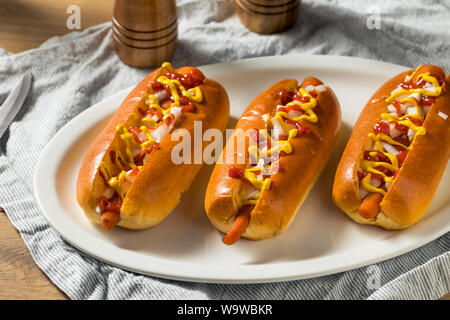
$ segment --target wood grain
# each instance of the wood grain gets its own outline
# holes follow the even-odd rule
[[[0,299],[68,299],[56,286],[54,286],[47,277],[35,264],[28,250],[17,231],[12,225],[6,215],[2,212],[0,207],[0,244],[1,248],[0,253]]]

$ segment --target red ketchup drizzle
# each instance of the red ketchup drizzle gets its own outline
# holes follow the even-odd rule
[[[184,96],[180,96],[180,104],[182,107],[183,111],[193,111],[195,108],[194,104],[188,98]]]
[[[402,124],[397,122],[398,121],[392,121],[388,124],[393,124],[396,130],[400,131],[401,132],[406,132],[410,129],[408,127]]]
[[[388,123],[383,122],[379,122],[374,125],[373,132],[377,134],[382,134],[389,135],[390,130],[389,125]]]
[[[114,212],[119,213],[122,205],[122,200],[119,195],[116,192],[113,197],[111,199],[107,199],[104,195],[100,196],[97,200],[97,205],[99,206],[101,213],[107,212],[110,211]]]
[[[424,96],[422,95],[420,103],[423,105],[431,106],[431,105],[435,103],[436,99],[435,97],[429,96]]]
[[[251,186],[253,186],[251,182],[246,178],[245,179],[244,172],[245,170],[240,168],[234,167],[236,166],[231,166],[228,172],[228,174],[231,178],[235,178],[239,179],[248,184]]]

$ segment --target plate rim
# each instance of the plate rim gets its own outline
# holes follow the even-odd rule
[[[166,279],[206,283],[263,283],[287,281],[304,279],[327,275],[355,269],[396,257],[420,247],[434,240],[450,231],[450,223],[443,227],[437,232],[427,232],[419,241],[409,242],[396,249],[381,255],[360,259],[361,256],[367,256],[367,248],[359,250],[361,254],[356,250],[351,251],[353,258],[346,254],[340,254],[321,256],[301,261],[279,262],[267,265],[263,264],[253,265],[241,265],[222,267],[215,265],[204,265],[141,255],[137,252],[118,247],[107,241],[97,238],[89,232],[78,227],[67,230],[67,226],[60,225],[60,219],[49,213],[48,203],[42,202],[42,194],[46,188],[42,178],[44,164],[55,172],[59,165],[59,161],[67,151],[67,146],[62,147],[63,151],[59,157],[53,157],[49,156],[56,141],[64,137],[74,123],[97,113],[97,109],[108,101],[117,100],[120,95],[126,96],[134,86],[130,86],[94,104],[73,118],[62,127],[58,131],[47,144],[41,153],[33,175],[33,184],[35,196],[40,209],[51,226],[65,240],[73,246],[96,259],[121,268],[125,270]],[[244,64],[251,68],[255,64],[265,60],[270,68],[274,60],[279,65],[288,65],[290,59],[327,60],[324,64],[338,60],[343,63],[353,63],[358,60],[353,67],[363,62],[365,67],[379,71],[379,66],[405,70],[410,68],[405,66],[379,61],[355,57],[324,55],[295,55],[258,57],[208,65],[197,67],[203,70],[212,70],[232,64],[237,65]],[[319,268],[315,271],[305,273],[291,272],[284,274],[290,268],[301,270],[303,264],[315,263],[319,266],[322,259],[328,260],[331,258],[343,260],[339,266]],[[413,226],[419,234],[424,229],[434,229],[433,225],[440,224],[429,220],[440,220],[439,216],[450,213],[449,208],[445,208],[442,213],[427,218],[430,222]],[[133,261],[133,255],[144,257],[142,261],[151,261],[156,267],[145,268],[133,266],[120,261],[129,258]],[[75,229],[90,236],[94,241],[100,240],[106,246],[99,250],[100,246],[92,248],[89,237],[85,238],[73,233]],[[371,245],[383,248],[389,246],[388,240],[384,239]],[[192,266],[201,267],[201,271],[191,272]],[[91,119],[92,124],[100,121],[98,116]],[[53,190],[54,198],[60,207],[56,192]],[[269,276],[265,276],[259,269],[264,269]],[[121,253],[117,256],[107,256],[112,253]],[[66,213],[60,216],[65,217],[70,221]],[[176,265],[168,268],[167,263]],[[57,164],[50,167],[48,162]],[[164,268],[156,271],[164,263]],[[48,182],[47,187],[55,183]],[[257,269],[258,276],[254,275]]]

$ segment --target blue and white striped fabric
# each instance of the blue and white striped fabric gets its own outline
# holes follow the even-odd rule
[[[5,100],[9,92],[25,70],[31,70],[34,76],[33,86],[22,108],[9,129],[0,140],[0,204],[21,235],[37,264],[60,289],[73,299],[307,299],[437,299],[450,291],[450,232],[414,251],[372,266],[338,274],[313,279],[281,283],[242,285],[202,284],[164,280],[136,274],[102,263],[79,251],[63,240],[48,224],[39,209],[33,194],[32,177],[38,157],[48,141],[61,127],[87,107],[122,89],[137,83],[149,71],[130,68],[119,61],[112,48],[110,24],[106,23],[85,31],[51,39],[37,49],[14,55],[0,49],[0,103]],[[444,1],[432,0],[363,1],[349,0],[345,1],[303,0],[300,18],[294,28],[282,34],[266,36],[254,34],[243,27],[235,14],[232,2],[227,0],[179,0],[179,44],[173,60],[176,65],[202,65],[259,56],[293,54],[326,54],[355,56],[414,66],[424,63],[440,64],[450,72],[450,7]],[[381,29],[368,29],[366,20],[379,9],[381,13]],[[382,277],[377,282],[372,279],[375,271]]]

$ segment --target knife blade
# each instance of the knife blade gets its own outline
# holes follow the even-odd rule
[[[30,88],[32,76],[28,70],[18,84],[11,92],[5,101],[0,108],[0,139],[4,133],[14,119],[16,115],[20,109],[27,95]]]

